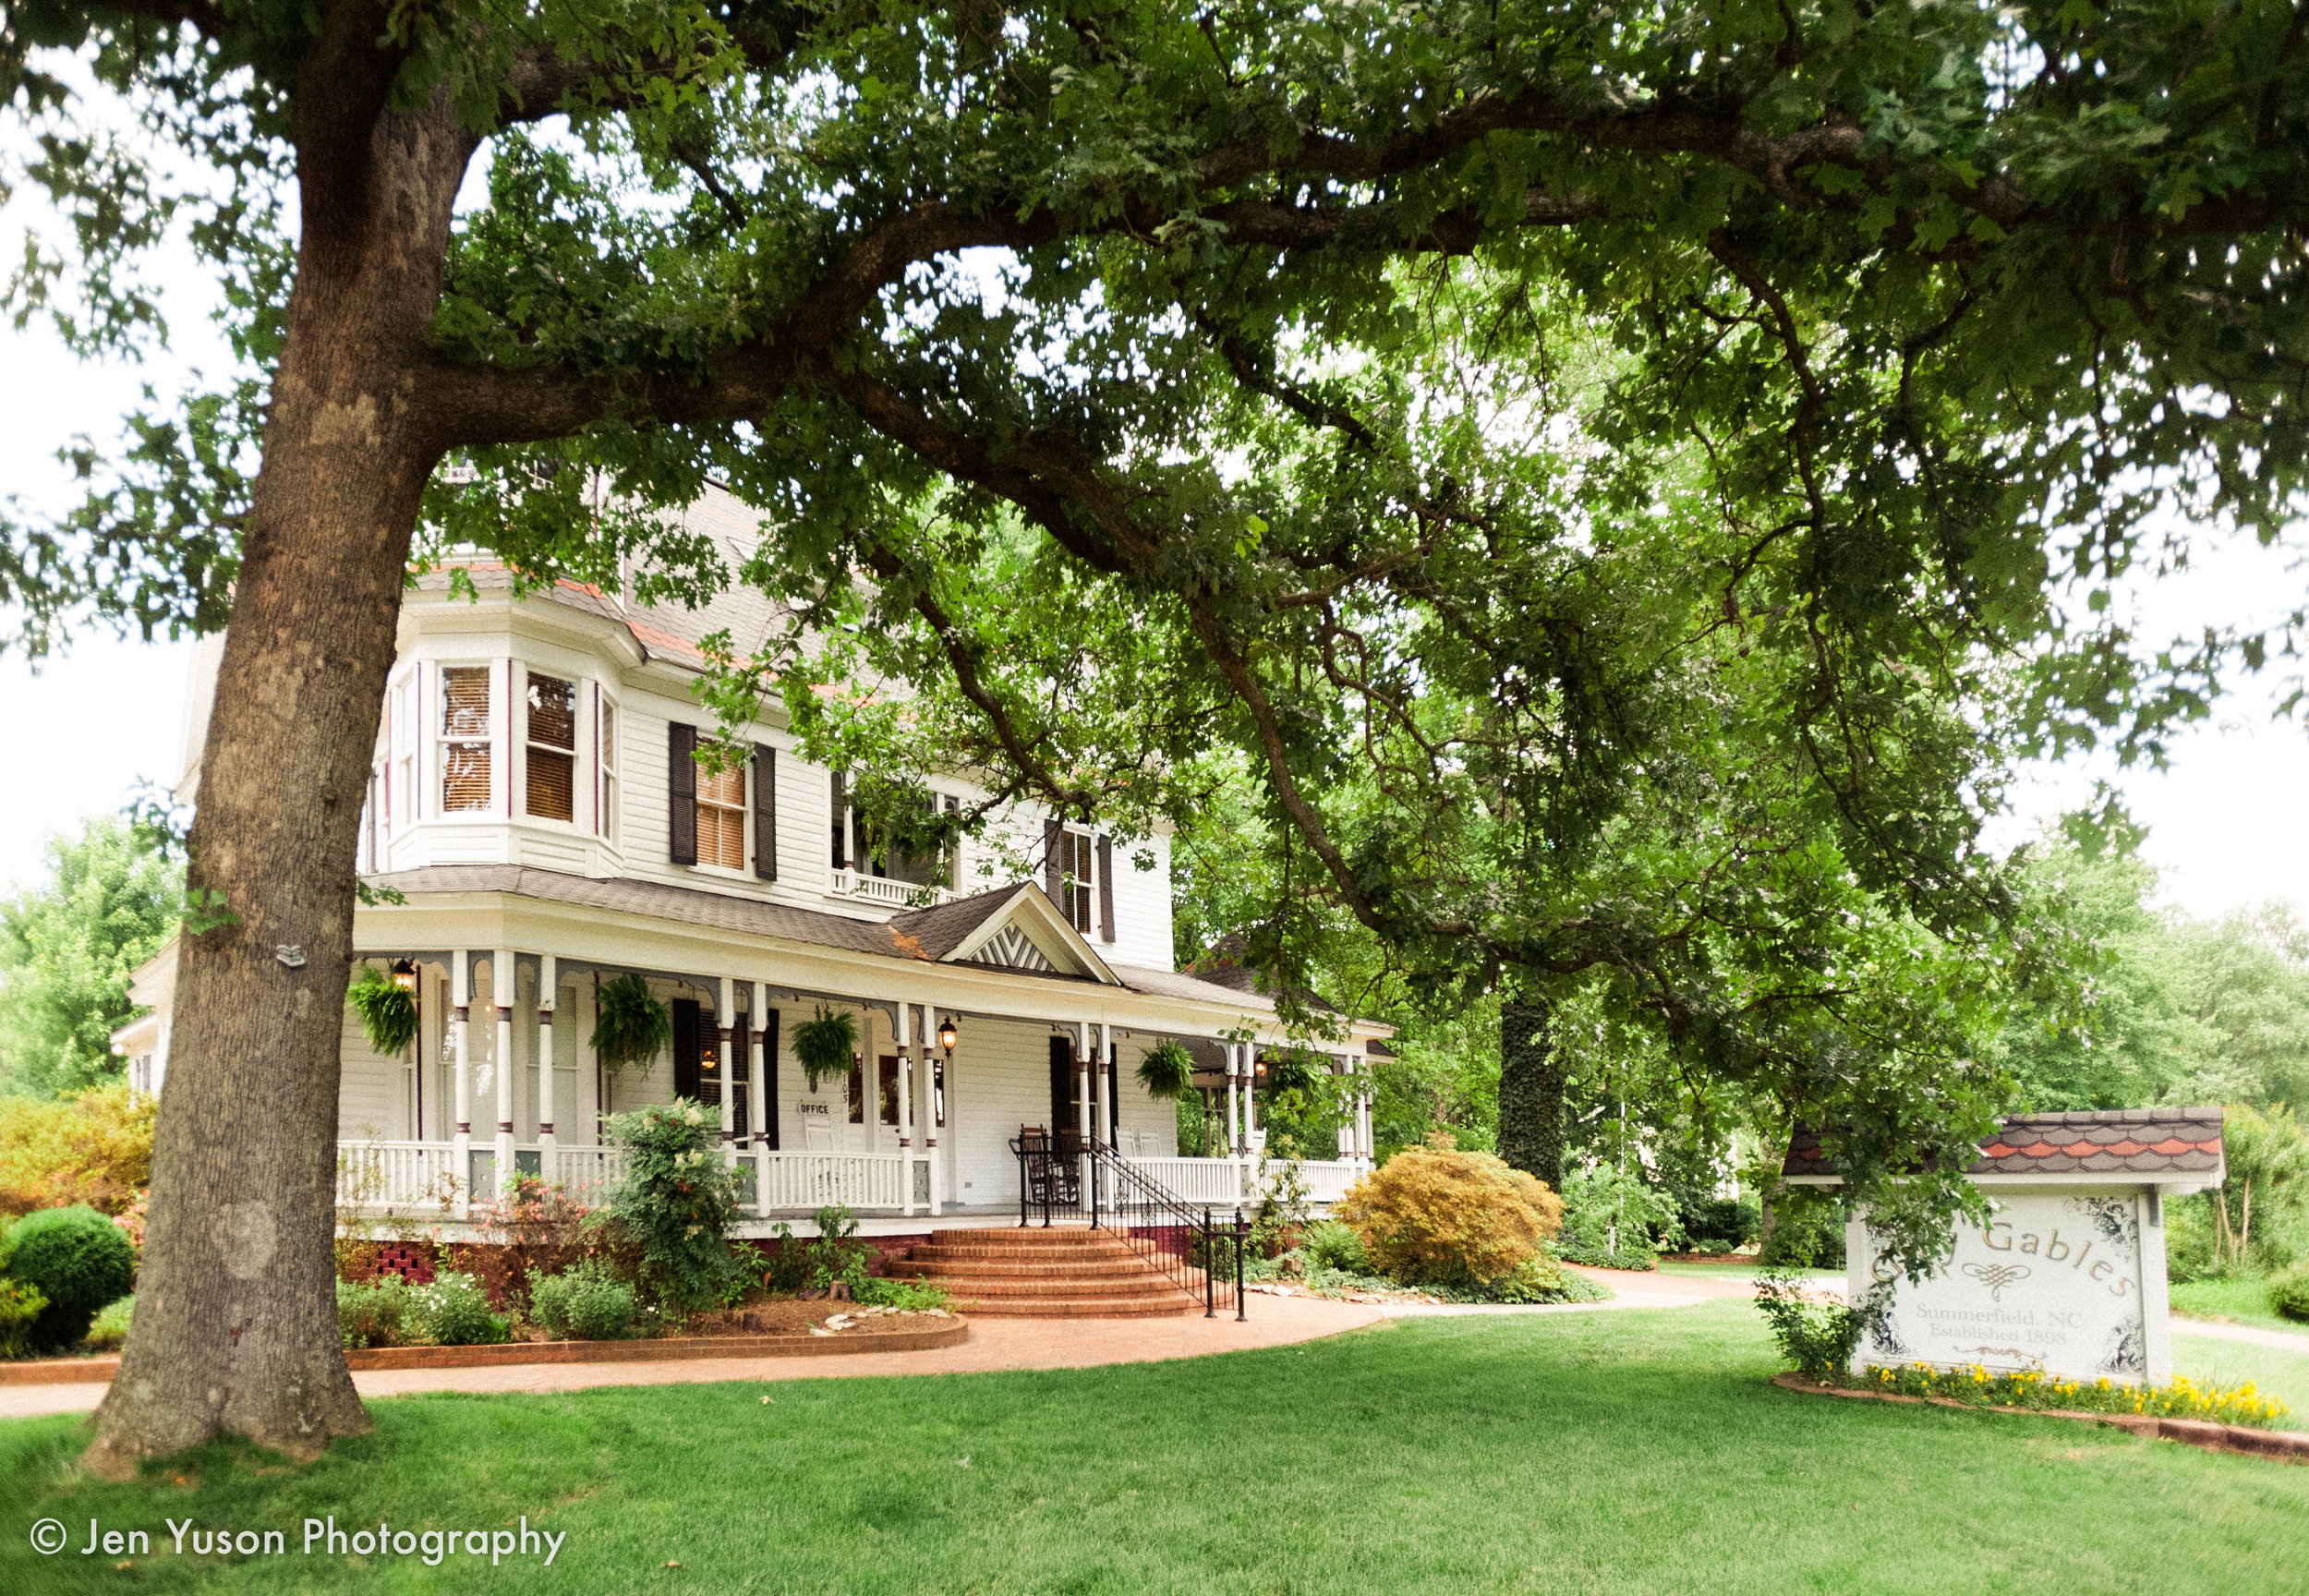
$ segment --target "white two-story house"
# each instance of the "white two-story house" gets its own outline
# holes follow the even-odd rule
[[[569,583],[518,597],[504,569],[478,561],[465,567],[477,600],[434,573],[405,596],[359,847],[364,879],[400,897],[357,912],[355,948],[416,991],[420,1034],[403,1057],[378,1057],[348,1012],[343,1034],[341,1200],[455,1222],[470,1200],[530,1169],[583,1193],[615,1174],[601,1131],[607,1115],[683,1095],[712,1106],[762,1222],[840,1201],[866,1215],[1016,1211],[1022,1192],[1011,1143],[1024,1126],[1068,1127],[1110,1145],[1191,1203],[1232,1203],[1245,1190],[1259,1143],[1251,1081],[1260,1049],[1287,1041],[1270,999],[1174,968],[1167,836],[1130,843],[1022,810],[944,859],[876,858],[837,773],[804,760],[776,705],[738,738],[738,758],[718,775],[693,756],[719,731],[690,691],[706,666],[696,641],[722,628],[749,648],[777,619],[757,594],[731,594],[702,611],[638,607]],[[1150,1098],[1134,1078],[1144,1050],[1175,1036],[1225,1080],[1232,1158],[1178,1158],[1173,1104]],[[647,1064],[605,1071],[588,1045],[600,983],[637,973],[672,1012],[674,1046]],[[118,1036],[141,1086],[164,1082],[174,947],[139,973],[135,997],[153,1010]],[[821,1010],[852,1011],[862,1044],[848,1078],[810,1086],[791,1051],[793,1029]],[[1317,1200],[1334,1197],[1370,1160],[1369,1097],[1360,1090],[1335,1158],[1306,1167]],[[718,538],[736,565],[756,522],[734,500],[714,493],[687,512],[688,529]],[[1324,1046],[1337,1071],[1362,1081],[1365,1046],[1386,1029],[1360,1023]],[[194,683],[185,795],[195,801],[211,676]],[[968,771],[935,783],[949,804],[976,796]]]

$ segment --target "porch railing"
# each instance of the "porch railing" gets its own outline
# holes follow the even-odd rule
[[[1218,1158],[1156,1156],[1128,1158],[1127,1162],[1186,1202],[1232,1204],[1239,1201],[1253,1201],[1263,1193],[1256,1186],[1256,1163]],[[1298,1165],[1311,1202],[1325,1205],[1337,1202],[1364,1171],[1360,1164],[1345,1160],[1303,1160]],[[1281,1163],[1270,1162],[1266,1174],[1269,1187],[1280,1177]]]
[[[1238,1205],[1221,1216],[1207,1205],[1198,1210],[1109,1146],[1065,1133],[1055,1139],[1023,1135],[1009,1143],[1020,1163],[1022,1228],[1038,1216],[1046,1228],[1058,1216],[1088,1218],[1092,1227],[1114,1235],[1190,1296],[1203,1300],[1206,1318],[1231,1305],[1239,1321],[1247,1318],[1243,1278],[1249,1228]]]
[[[955,890],[937,884],[921,884],[867,875],[845,868],[832,871],[831,895],[862,898],[872,902],[898,908],[948,903],[960,896]]]
[[[402,1207],[443,1204],[453,1200],[459,1184],[453,1143],[409,1141],[340,1143],[336,1183],[336,1202],[343,1207]]]
[[[1182,1201],[1191,1203],[1207,1203],[1230,1206],[1243,1200],[1243,1167],[1229,1159],[1159,1156],[1133,1158],[1130,1164]]]
[[[767,1203],[772,1209],[815,1209],[837,1203],[855,1209],[902,1207],[907,1159],[903,1155],[821,1152],[777,1152],[758,1155],[767,1167],[757,1178],[767,1181]]]

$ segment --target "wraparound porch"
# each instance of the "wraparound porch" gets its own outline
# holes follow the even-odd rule
[[[795,1219],[837,1203],[864,1216],[931,1215],[931,1161],[920,1153],[756,1150],[737,1154],[743,1209],[760,1220]],[[448,1221],[462,1218],[466,1200],[500,1190],[496,1147],[465,1144],[460,1175],[460,1144],[453,1141],[367,1141],[339,1143],[337,1205],[349,1215]],[[1258,1159],[1130,1156],[1124,1159],[1188,1204],[1227,1208],[1257,1202],[1282,1174],[1271,1164],[1263,1178]],[[597,1204],[623,1173],[623,1155],[613,1147],[535,1144],[513,1146],[514,1172],[538,1175],[588,1205]],[[1368,1167],[1360,1160],[1302,1160],[1298,1167],[1312,1205],[1322,1208],[1336,1201]],[[1001,1215],[1016,1212],[1014,1203],[939,1203],[943,1213]]]

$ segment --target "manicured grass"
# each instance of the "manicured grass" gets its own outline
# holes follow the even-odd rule
[[[598,1390],[560,1396],[414,1397],[374,1403],[379,1431],[301,1471],[224,1446],[132,1488],[74,1481],[59,1472],[79,1441],[68,1420],[0,1424],[0,1590],[399,1590],[1290,1592],[1437,1591],[1820,1593],[2298,1591],[2309,1584],[2309,1469],[2210,1454],[2069,1422],[1824,1399],[1771,1388],[1774,1359],[1751,1306],[1736,1300],[1693,1308],[1408,1321],[1317,1344],[1184,1362],[1030,1373]],[[524,1514],[570,1536],[550,1571],[459,1557],[435,1570],[401,1558],[365,1566],[295,1552],[303,1517],[330,1513],[346,1522],[497,1528]],[[78,1554],[91,1518],[160,1530],[162,1517],[290,1532],[290,1554],[209,1568],[159,1549],[126,1573]],[[25,1531],[42,1515],[74,1526],[73,1551],[42,1560]]]
[[[2176,1283],[2170,1288],[2171,1304],[2175,1312],[2209,1319],[2226,1318],[2243,1324],[2309,1335],[2309,1323],[2284,1318],[2274,1312],[2267,1300],[2266,1281],[2259,1278],[2225,1278]]]

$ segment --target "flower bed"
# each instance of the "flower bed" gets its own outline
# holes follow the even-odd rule
[[[1786,1372],[1773,1377],[1772,1384],[1807,1395],[1880,1403],[1928,1405],[1994,1414],[2046,1418],[2120,1428],[2143,1438],[2172,1440],[2210,1450],[2235,1452],[2309,1464],[2309,1433],[2125,1410],[2098,1412],[2047,1407],[2000,1406],[1946,1396],[1919,1396],[1856,1384],[1822,1384],[1798,1372]]]
[[[748,1330],[741,1320],[711,1325],[705,1334],[605,1341],[521,1341],[485,1346],[411,1346],[353,1349],[345,1353],[348,1368],[357,1371],[550,1363],[582,1363],[830,1355],[931,1349],[961,1345],[968,1336],[967,1320],[951,1312],[906,1313],[871,1308],[844,1311],[843,1303],[811,1304],[832,1311],[820,1322],[802,1322]],[[0,1385],[110,1382],[119,1366],[115,1356],[0,1362]]]
[[[2267,1428],[2291,1415],[2283,1400],[2259,1396],[2253,1382],[2228,1388],[2200,1384],[2180,1374],[2168,1386],[2136,1385],[2102,1377],[2091,1382],[2047,1375],[2039,1371],[1993,1372],[1982,1366],[1949,1370],[1919,1362],[1897,1366],[1868,1366],[1860,1381],[1862,1388],[1913,1396],[1944,1398],[1970,1406],[2173,1417]]]

